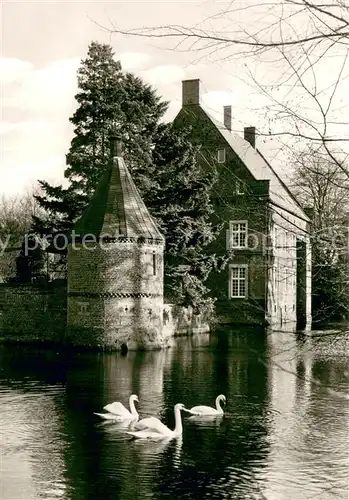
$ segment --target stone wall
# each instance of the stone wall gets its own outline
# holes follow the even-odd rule
[[[26,341],[25,340],[64,342],[65,338],[66,312],[66,285],[61,283],[52,285],[45,287],[33,286],[20,286],[0,285],[0,338]]]
[[[210,330],[210,326],[205,317],[204,314],[194,314],[191,307],[186,308],[172,304],[165,303],[163,307],[163,334],[166,339],[170,339],[171,337],[182,336],[188,336],[193,334],[208,333]]]
[[[229,221],[246,221],[248,225],[248,248],[234,249],[230,264],[244,264],[248,270],[248,287],[247,298],[229,298],[229,266],[222,272],[212,274],[207,283],[216,301],[216,310],[220,323],[235,323],[269,325],[277,328],[288,323],[296,322],[298,313],[303,314],[297,307],[297,263],[296,246],[294,242],[298,239],[307,240],[305,286],[304,307],[307,325],[311,320],[311,288],[309,264],[311,257],[311,249],[306,233],[308,221],[293,215],[289,212],[270,202],[270,189],[275,189],[268,180],[256,180],[240,159],[228,145],[215,126],[199,106],[184,106],[174,121],[177,126],[191,129],[191,141],[197,145],[201,145],[199,160],[203,169],[212,170],[212,165],[217,168],[218,180],[211,193],[214,210],[212,217],[212,224],[223,224],[223,230],[208,250],[222,256],[229,247],[228,242]],[[226,153],[224,163],[217,163],[217,151],[224,148]],[[275,227],[279,228],[279,243],[274,242]],[[283,196],[290,197],[286,188],[279,194],[281,204]],[[282,243],[282,231],[288,234],[289,241]]]
[[[133,330],[139,337],[135,343],[131,343],[128,334],[128,325],[139,324],[135,316],[135,305],[132,299],[110,300],[101,300],[99,306],[96,300],[92,306],[97,308],[89,311],[83,308],[76,310],[75,336],[69,337],[72,333],[66,331],[67,309],[66,287],[61,284],[44,288],[29,286],[18,286],[0,285],[0,340],[24,342],[52,342],[62,344],[68,343],[78,347],[96,347],[112,349],[120,349],[122,343],[126,343],[129,349],[142,348],[147,348],[149,343],[154,343],[152,336],[153,330],[147,325],[152,325],[153,319],[150,310],[149,303],[142,303],[142,309],[149,312],[143,316],[143,323],[138,330]],[[163,322],[161,347],[171,346],[171,339],[176,336],[197,334],[209,332],[210,328],[203,315],[194,315],[191,308],[185,308],[169,304],[158,304],[156,315],[160,314]],[[104,314],[107,328],[98,329],[100,325],[98,319]],[[90,315],[96,314],[95,329],[89,329],[91,321]],[[116,313],[113,308],[117,309],[120,320],[119,324],[112,320],[109,326],[110,318],[115,318]],[[142,344],[145,330],[149,332],[150,339],[145,338],[145,345]],[[110,332],[105,337],[105,331]]]
[[[211,194],[214,210],[212,217],[212,224],[217,225],[223,224],[222,232],[208,249],[219,255],[224,255],[229,247],[229,221],[248,221],[248,233],[253,240],[249,248],[235,249],[230,264],[246,264],[248,268],[248,299],[229,297],[230,270],[228,265],[221,273],[212,273],[207,283],[216,301],[216,311],[220,323],[264,324],[266,320],[266,268],[265,237],[268,233],[269,215],[267,200],[269,195],[269,181],[257,181],[232,149],[228,147],[223,137],[201,109],[188,106],[181,110],[175,121],[176,125],[180,127],[192,127],[192,143],[201,144],[199,161],[204,169],[212,170],[212,165],[216,166],[219,178]],[[225,148],[226,153],[224,165],[217,163],[217,150]],[[244,195],[236,189],[237,181],[242,182]]]
[[[268,271],[268,305],[267,310],[269,326],[279,329],[283,329],[297,323],[303,328],[311,325],[311,248],[308,233],[307,235],[308,225],[306,221],[292,215],[285,211],[279,209],[272,212],[270,229],[271,237],[270,257]],[[304,252],[300,254],[298,248],[301,241]]]
[[[69,270],[68,275],[68,326],[67,341],[74,344],[95,345],[107,348],[120,348],[124,343],[129,349],[141,348],[148,349],[165,347],[166,341],[162,333],[163,283],[163,245],[139,244],[130,241],[104,244],[102,248],[98,246],[94,249],[78,246],[74,249],[70,247],[68,255]]]

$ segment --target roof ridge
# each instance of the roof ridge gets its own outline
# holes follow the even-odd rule
[[[308,221],[310,220],[299,203],[291,193],[285,184],[280,178],[279,176],[260,152],[258,149],[254,148],[242,137],[235,133],[233,133],[225,127],[223,123],[220,122],[212,116],[210,114],[203,106],[199,105],[198,106],[212,123],[234,152],[238,156],[255,180],[265,180],[257,177],[255,173],[244,157],[234,147],[232,143],[233,140],[240,141],[246,148],[246,153],[253,152],[260,160],[264,162],[264,166],[271,172],[270,181],[270,197],[280,198],[279,194],[271,189],[272,175],[279,182],[296,206],[299,211],[300,209],[302,216],[298,212],[298,215],[294,205],[290,204],[290,208],[283,207],[285,210],[291,212],[294,216],[304,218]],[[282,209],[282,205],[278,206]],[[258,169],[258,164],[255,169]]]
[[[259,154],[268,165],[269,167],[273,172],[275,176],[276,176],[293,200],[299,207],[304,213],[305,217],[309,219],[310,220],[306,213],[305,214],[304,208],[300,203],[292,192],[287,185],[282,179],[274,168],[271,164],[261,152],[260,150],[256,148],[257,153]]]

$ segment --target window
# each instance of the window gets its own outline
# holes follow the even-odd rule
[[[78,313],[81,314],[88,314],[89,310],[89,302],[78,302]]]
[[[230,268],[229,293],[229,298],[247,298],[247,275],[248,267],[244,263],[240,265],[231,265]]]
[[[226,151],[223,147],[223,149],[219,149],[217,152],[217,159],[218,163],[224,163],[226,158]]]
[[[230,221],[230,248],[247,248],[247,221]]]
[[[157,254],[153,253],[152,258],[153,274],[155,277],[156,275],[156,255]]]

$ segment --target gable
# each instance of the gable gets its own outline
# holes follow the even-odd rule
[[[212,125],[211,134],[213,129],[217,132],[217,136],[223,140],[222,143],[226,145],[239,159],[253,178],[258,181],[269,181],[269,196],[271,201],[280,208],[285,210],[306,221],[310,220],[287,187],[258,150],[252,147],[245,139],[234,133],[229,131],[222,123],[218,121],[199,105],[183,106],[174,121],[180,122],[183,118],[183,122],[195,124],[195,120],[200,121],[205,116]],[[204,132],[200,130],[200,143],[204,137]]]

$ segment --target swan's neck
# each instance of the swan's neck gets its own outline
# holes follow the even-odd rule
[[[176,408],[175,411],[175,426],[174,433],[177,435],[181,435],[183,430],[182,426],[181,413],[180,409]]]
[[[134,400],[132,399],[130,399],[129,403],[132,416],[133,415],[138,415],[138,413],[135,407]]]
[[[217,411],[221,413],[223,412],[220,402],[221,401],[220,397],[217,397],[216,400],[216,407]]]

